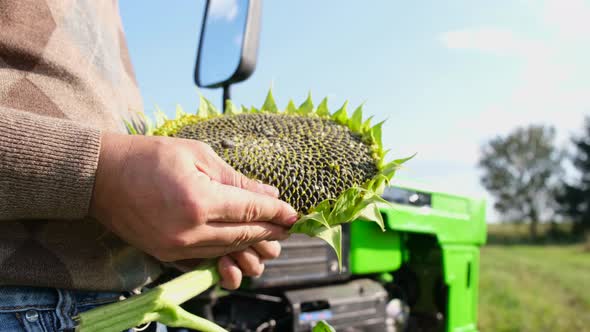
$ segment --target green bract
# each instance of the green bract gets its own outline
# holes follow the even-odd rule
[[[336,332],[334,331],[336,330],[323,320],[320,321],[313,327],[312,332]]]
[[[264,174],[246,169],[240,170],[246,175],[276,186],[281,192],[281,198],[290,202],[300,213],[300,218],[291,228],[290,233],[302,233],[325,240],[335,251],[341,266],[342,224],[357,220],[376,222],[384,231],[384,223],[380,213],[380,206],[390,204],[379,196],[401,164],[410,158],[384,162],[385,153],[382,143],[382,122],[371,127],[371,118],[363,119],[361,104],[350,117],[347,113],[347,102],[333,114],[328,109],[326,98],[315,108],[310,95],[298,108],[291,100],[284,111],[279,110],[270,90],[261,108],[236,107],[230,100],[226,105],[226,113],[221,113],[206,99],[201,96],[199,108],[195,114],[187,114],[178,106],[175,119],[169,121],[162,111],[157,110],[155,127],[146,119],[147,131],[141,134],[195,138],[192,134],[199,131],[196,137],[208,143],[209,137],[203,136],[202,131],[219,136],[218,127],[208,131],[202,128],[224,119],[235,125],[253,121],[262,141],[266,144],[273,140],[268,149],[258,147],[236,151],[230,149],[241,142],[239,138],[228,142],[211,142],[213,149],[232,166],[240,166],[242,158],[264,166],[282,159],[283,167],[280,174]],[[78,316],[78,331],[118,331],[153,321],[159,321],[170,326],[182,326],[201,330],[207,332],[224,331],[216,325],[185,311],[178,305],[217,283],[219,278],[214,262],[210,262],[198,269],[133,298],[89,311]],[[282,136],[282,131],[266,134],[267,128],[257,126],[265,121],[272,123],[280,121],[289,124],[284,126],[296,131],[300,123],[308,130],[322,128],[344,133],[348,140],[341,140],[349,146],[333,146],[339,153],[330,153],[331,149],[322,149],[300,151],[281,147],[279,143],[291,141],[283,137],[283,141],[277,142],[274,138]],[[322,163],[323,176],[320,180],[329,188],[321,187],[322,196],[313,192],[305,175],[312,173],[306,165],[294,165],[305,169],[287,183],[280,178],[290,175],[289,155],[299,158],[296,162],[303,162],[315,165]],[[343,155],[354,159],[357,152],[349,154],[355,146],[365,153],[362,167],[358,160],[352,164],[345,160],[337,160]],[[315,136],[323,133],[310,132],[297,139],[303,146],[308,139],[322,142]],[[281,187],[281,183],[290,189],[300,181],[308,184],[306,190],[289,190]],[[321,321],[313,331],[330,331],[329,325]],[[333,180],[329,174],[344,174],[348,177],[348,181],[340,181],[336,175]],[[273,156],[264,155],[265,151],[277,146]],[[131,133],[140,134],[129,122],[127,126]],[[332,186],[330,182],[339,180],[340,186]],[[363,181],[358,181],[359,177],[355,172],[363,175]],[[300,196],[311,195],[302,201]],[[219,150],[220,145],[225,146],[224,150]],[[188,137],[181,136],[188,132]],[[280,155],[284,150],[285,156]]]

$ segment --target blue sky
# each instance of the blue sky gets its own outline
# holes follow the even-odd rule
[[[267,1],[263,5],[262,29],[257,69],[249,80],[234,86],[232,98],[238,104],[261,105],[271,84],[279,105],[285,106],[289,99],[302,102],[309,90],[318,101],[328,95],[330,108],[337,108],[347,99],[353,107],[365,101],[365,114],[388,120],[383,127],[384,145],[391,149],[391,156],[400,157],[419,152],[400,174],[400,178],[418,180],[444,190],[487,196],[479,183],[479,173],[476,167],[481,144],[495,135],[503,134],[520,125],[545,123],[555,126],[561,141],[580,129],[584,115],[590,114],[590,44],[590,0],[511,0],[481,1],[459,0],[345,2],[341,1]],[[193,79],[196,51],[205,1],[142,1],[120,0],[120,6],[132,59],[144,100],[146,113],[151,114],[156,103],[171,115],[179,103],[188,111],[197,109],[198,100]],[[203,94],[219,105],[221,90],[202,90]]]

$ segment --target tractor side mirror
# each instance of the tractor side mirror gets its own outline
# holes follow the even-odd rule
[[[234,83],[244,81],[253,73],[256,64],[260,26],[261,0],[208,0],[206,5],[198,51],[195,73],[195,82],[199,87],[210,88],[224,87],[224,101],[229,98],[229,86]]]

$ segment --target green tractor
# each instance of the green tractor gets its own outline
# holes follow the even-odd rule
[[[343,239],[343,264],[340,270],[337,258],[331,247],[319,239],[296,234],[282,243],[282,253],[278,259],[267,262],[264,274],[260,277],[247,280],[239,291],[221,293],[212,291],[184,305],[187,309],[215,322],[231,331],[281,331],[289,332],[310,331],[318,321],[325,320],[338,331],[477,331],[478,280],[479,276],[479,247],[484,244],[486,236],[485,201],[429,189],[423,185],[403,183],[394,179],[394,185],[386,188],[383,197],[392,203],[393,207],[381,211],[386,227],[385,233],[374,223],[355,222],[345,227]],[[243,1],[249,5],[239,11],[235,20],[231,21],[209,19],[208,14],[211,3],[220,0],[209,0],[204,18],[195,76],[197,85],[208,88],[223,87],[223,101],[230,98],[230,85],[248,78],[255,68],[257,54],[261,0]],[[235,35],[241,36],[240,43],[235,42]]]

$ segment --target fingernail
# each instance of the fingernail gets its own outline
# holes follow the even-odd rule
[[[287,224],[291,225],[295,223],[296,223],[296,222],[299,218],[299,216],[297,215],[292,215],[291,217],[287,218]]]

